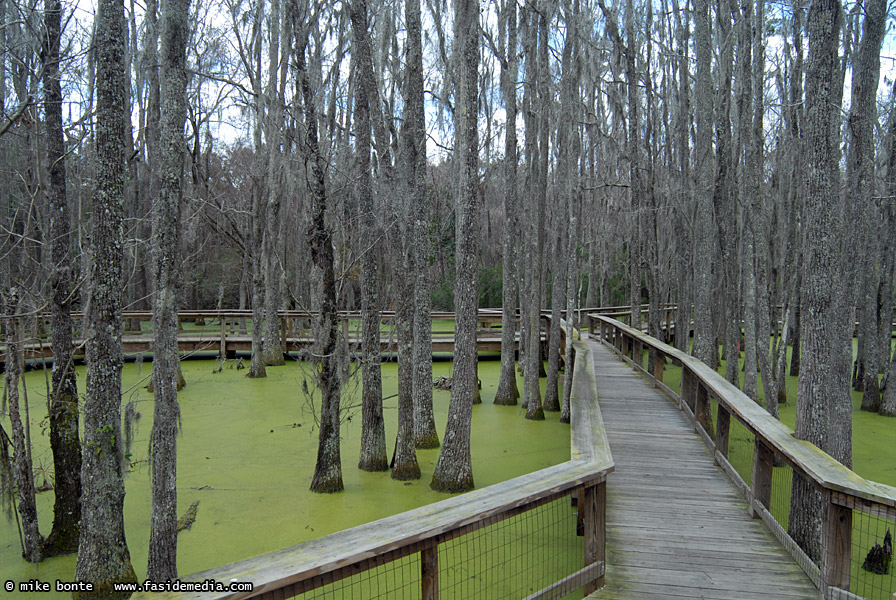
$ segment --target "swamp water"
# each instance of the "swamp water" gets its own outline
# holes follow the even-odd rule
[[[303,393],[303,378],[313,391],[310,368],[302,362],[268,369],[268,378],[251,381],[229,361],[220,373],[212,373],[216,360],[192,360],[181,363],[187,385],[179,394],[182,422],[178,445],[178,512],[182,515],[193,502],[200,501],[195,523],[178,537],[178,569],[182,576],[282,548],[450,497],[428,489],[439,450],[417,450],[422,479],[411,482],[394,482],[387,473],[366,473],[357,469],[361,428],[359,371],[343,394],[343,406],[348,406],[342,425],[342,463],[345,492],[319,496],[308,491],[313,473],[318,436],[312,404]],[[479,488],[569,460],[569,426],[559,423],[559,413],[546,413],[546,422],[526,421],[522,408],[492,405],[501,365],[494,360],[479,362],[483,404],[474,407],[472,434],[473,475]],[[152,364],[126,363],[123,372],[123,405],[132,400],[140,414],[130,452],[131,470],[126,479],[125,518],[127,540],[134,568],[141,582],[146,572],[150,518],[150,476],[146,461],[153,413],[152,396],[144,389]],[[16,523],[0,518],[0,580],[72,581],[76,556],[53,558],[33,566],[22,559]],[[48,442],[45,373],[39,370],[26,374],[36,485],[52,480],[52,459]],[[387,448],[391,457],[397,426],[397,378],[395,362],[383,364]],[[52,525],[53,492],[37,494],[41,533],[48,536]],[[443,438],[450,392],[433,390],[438,435]],[[452,362],[434,362],[434,377],[451,375]],[[84,394],[84,368],[78,367],[79,393]],[[52,592],[41,597],[71,597]]]

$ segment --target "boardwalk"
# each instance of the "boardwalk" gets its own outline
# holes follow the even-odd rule
[[[711,455],[675,403],[613,354],[607,347],[593,341],[598,397],[617,471],[608,480],[606,588],[588,598],[605,599],[716,599],[721,600],[818,599],[819,592],[761,522],[750,518],[745,501],[720,468],[714,466]]]

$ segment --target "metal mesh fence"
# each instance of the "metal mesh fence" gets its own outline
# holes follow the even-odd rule
[[[893,538],[896,533],[896,521],[892,512],[888,515],[886,509],[879,505],[873,505],[868,512],[853,510],[850,565],[850,587],[849,592],[867,600],[891,600],[896,590],[896,567],[893,560]]]
[[[582,568],[584,564],[584,539],[577,535],[577,512],[567,493],[553,495],[538,505],[531,505],[491,519],[485,524],[475,523],[446,535],[438,544],[438,587],[440,600],[450,600],[522,598],[543,589]],[[267,594],[265,598],[284,598],[350,600],[416,600],[422,598],[421,544],[377,558],[372,568],[353,566]],[[564,598],[583,598],[580,590]]]
[[[750,485],[752,478],[753,459],[755,436],[742,424],[737,419],[732,417],[730,420],[729,437],[729,447],[728,460],[734,468],[747,484]]]
[[[565,495],[529,511],[516,515],[440,545],[439,552],[440,574],[439,581],[440,599],[451,600],[509,598],[523,598],[565,577],[584,565],[584,539],[576,535],[576,509],[571,506],[569,496]]]
[[[776,521],[780,524],[785,532],[788,528],[791,498],[792,492],[792,467],[782,461],[776,461],[772,476],[771,499],[769,510]]]

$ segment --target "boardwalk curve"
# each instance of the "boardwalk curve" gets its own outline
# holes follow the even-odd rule
[[[703,598],[719,600],[818,599],[819,592],[759,519],[751,519],[745,500],[719,467],[714,466],[712,456],[677,405],[602,344],[591,341],[596,376],[598,399],[616,466],[608,487],[606,587],[588,598],[603,599]]]

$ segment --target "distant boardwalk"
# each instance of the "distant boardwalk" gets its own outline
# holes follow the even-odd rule
[[[608,482],[606,587],[588,598],[607,599],[715,599],[719,600],[818,599],[820,593],[761,521],[750,517],[743,497],[720,468],[713,465],[713,458],[677,405],[603,345],[592,341],[599,403],[616,467]]]

